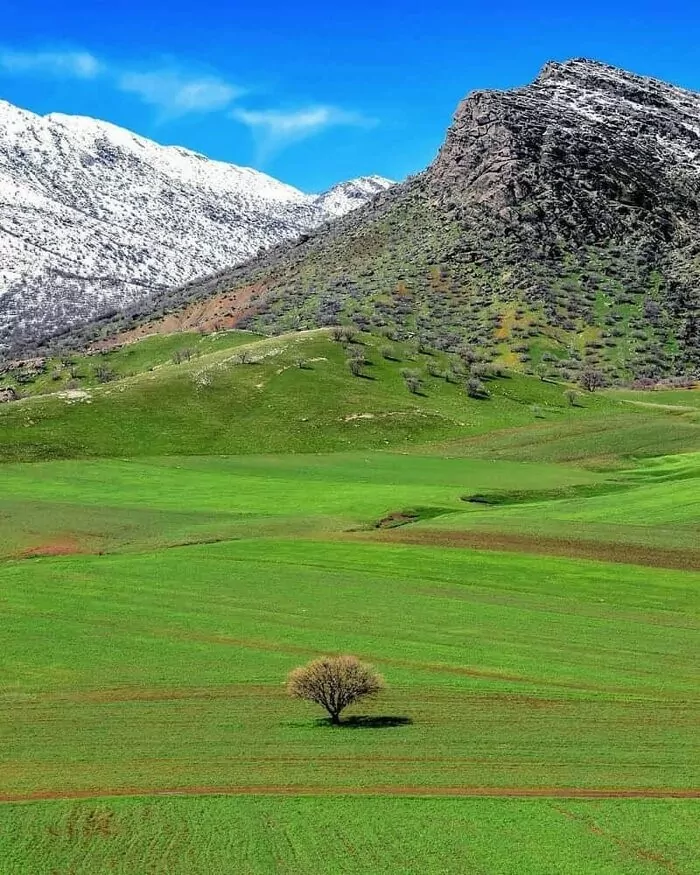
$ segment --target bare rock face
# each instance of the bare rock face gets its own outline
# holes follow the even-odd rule
[[[434,187],[445,203],[486,204],[505,218],[530,222],[539,234],[563,233],[585,243],[636,232],[664,241],[684,235],[697,224],[700,201],[700,95],[592,61],[574,60],[547,64],[533,84],[506,92],[475,92],[460,104],[446,141],[430,171]]]

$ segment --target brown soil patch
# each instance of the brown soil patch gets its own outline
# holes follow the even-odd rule
[[[435,546],[548,555],[589,559],[608,562],[696,571],[700,570],[700,550],[677,550],[626,544],[611,544],[575,539],[562,539],[504,532],[432,529],[428,528],[401,529],[371,533],[353,533],[353,537],[411,544],[421,546]]]
[[[88,348],[93,352],[104,352],[142,339],[155,334],[172,334],[186,331],[201,330],[206,333],[235,328],[243,318],[257,311],[254,300],[266,290],[262,284],[253,284],[222,293],[204,300],[192,302],[176,312],[170,313],[159,319],[144,323],[135,328],[94,343]]]
[[[321,796],[342,795],[365,796],[461,797],[571,799],[661,799],[665,798],[694,799],[700,798],[700,788],[598,788],[556,787],[486,787],[375,785],[359,787],[301,785],[254,785],[212,786],[195,786],[165,788],[151,787],[90,788],[73,790],[40,790],[23,793],[0,793],[0,802],[7,803],[112,797],[155,796],[246,795]]]
[[[44,542],[38,545],[24,549],[18,555],[19,558],[27,559],[28,558],[51,557],[68,555],[87,552],[87,551],[74,536],[67,535],[58,537],[50,541]]]
[[[390,514],[381,519],[376,525],[375,528],[382,529],[389,529],[394,528],[415,522],[418,518],[417,514],[412,514],[398,511]]]

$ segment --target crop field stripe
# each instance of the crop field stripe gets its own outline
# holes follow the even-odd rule
[[[591,788],[563,787],[484,787],[384,785],[373,787],[359,787],[288,785],[243,785],[223,787],[204,786],[165,788],[97,788],[81,790],[51,791],[39,790],[24,794],[0,794],[0,804],[11,804],[44,801],[91,799],[118,797],[219,796],[399,796],[426,798],[437,797],[574,799],[700,799],[700,788]]]

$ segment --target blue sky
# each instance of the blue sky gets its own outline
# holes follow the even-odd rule
[[[435,155],[458,100],[474,88],[505,88],[530,81],[546,60],[580,56],[592,57],[700,90],[700,8],[687,0],[610,0],[477,3],[441,0],[353,0],[348,4],[307,0],[243,4],[230,0],[61,0],[3,0],[0,39],[0,97],[39,113],[54,111],[98,116],[166,143],[179,143],[219,159],[257,167],[308,191],[321,190],[342,179],[373,172],[398,179],[423,168]]]

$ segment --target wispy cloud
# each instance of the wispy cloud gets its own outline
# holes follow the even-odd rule
[[[0,48],[0,69],[12,74],[23,75],[55,76],[84,79],[94,79],[103,72],[103,65],[95,56],[88,52],[82,51],[20,51]]]
[[[197,113],[223,113],[250,129],[258,148],[258,159],[262,161],[293,143],[301,141],[334,127],[372,127],[377,121],[361,114],[330,105],[315,104],[293,110],[273,108],[251,109],[235,104],[248,91],[217,74],[168,59],[149,65],[136,62],[118,62],[103,58],[83,50],[62,50],[51,47],[34,50],[18,49],[0,45],[0,74],[49,78],[68,78],[78,80],[96,80],[100,85],[132,96],[158,111],[161,121]]]
[[[143,102],[158,109],[163,115],[180,116],[185,114],[218,111],[228,108],[236,98],[245,93],[243,89],[216,75],[190,70],[169,62],[152,66],[118,63],[99,58],[87,51],[70,51],[48,50],[24,51],[0,47],[0,72],[16,76],[58,77],[87,80],[99,79],[115,90],[134,95]]]
[[[327,105],[316,105],[292,111],[286,111],[274,109],[250,110],[243,108],[235,108],[231,113],[231,117],[250,128],[256,138],[263,157],[268,157],[273,153],[288,145],[311,137],[327,129],[340,126],[361,127],[370,127],[376,124],[375,120],[358,113]]]
[[[237,98],[244,94],[245,90],[228,82],[217,76],[210,75],[197,77],[188,76],[180,71],[168,69],[145,72],[125,72],[118,76],[116,83],[119,90],[136,95],[144,102],[157,108],[170,115],[182,115],[194,112],[209,112],[225,109]]]

